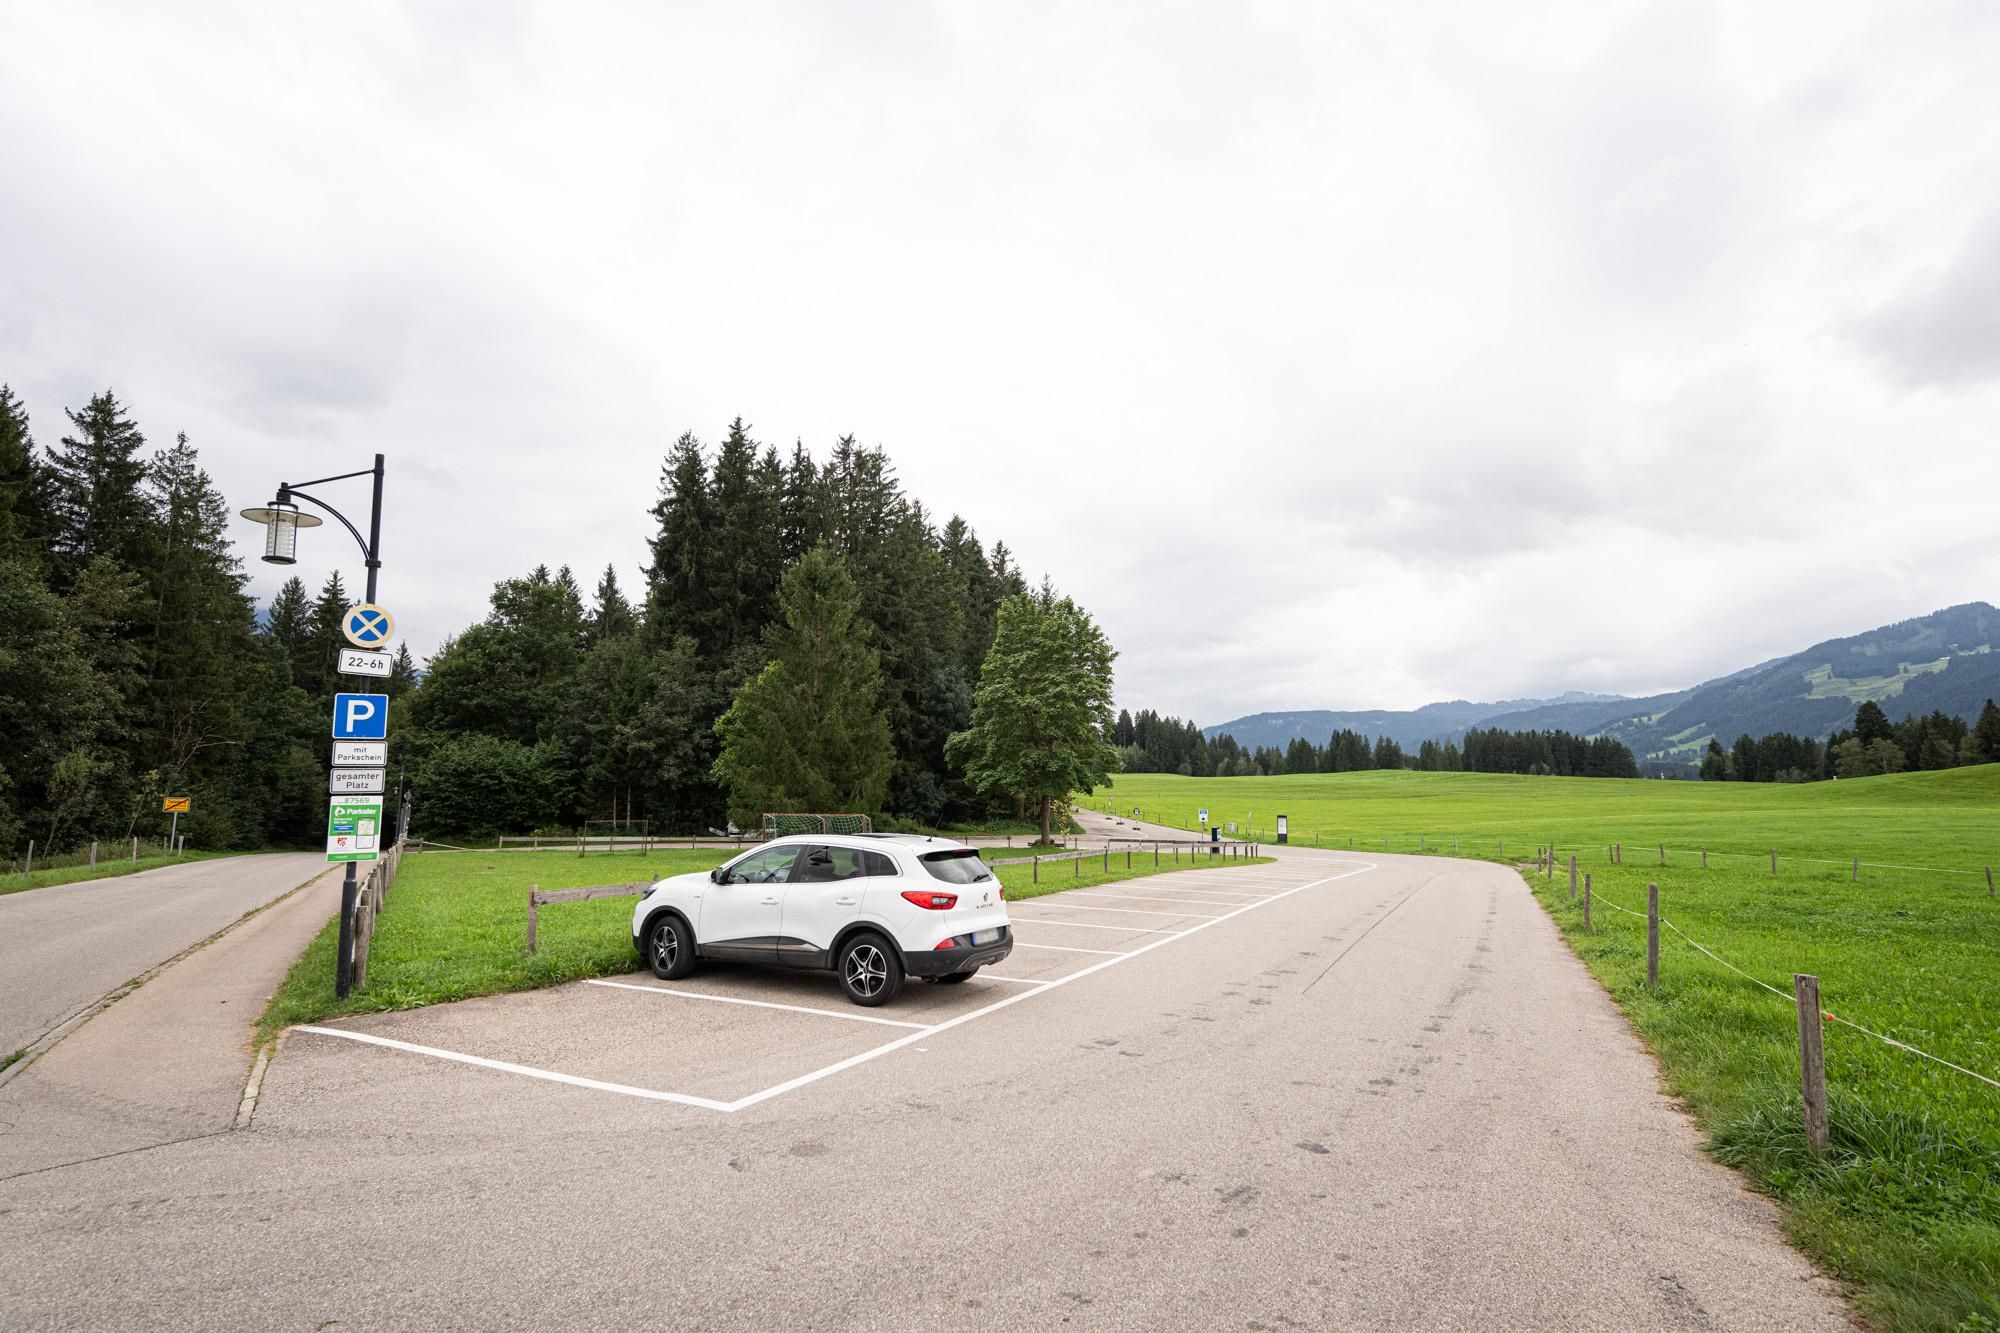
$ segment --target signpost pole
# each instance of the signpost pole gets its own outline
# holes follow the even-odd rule
[[[343,879],[336,984],[336,998],[347,998],[352,980],[355,918],[358,901],[357,862],[348,861]],[[366,603],[375,604],[377,599],[380,546],[381,506],[384,475],[384,456],[378,453],[374,457],[371,512],[368,548],[366,555]]]
[[[168,845],[170,853],[177,846],[177,836],[178,808],[172,813],[170,828],[170,834]]]

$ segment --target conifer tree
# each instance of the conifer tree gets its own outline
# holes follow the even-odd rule
[[[35,456],[28,411],[7,385],[0,383],[0,561],[13,560],[40,564],[42,539],[46,528],[44,471]]]
[[[144,437],[109,390],[92,397],[82,412],[67,411],[75,434],[65,435],[48,462],[51,553],[59,592],[73,585],[93,559],[107,556],[119,569],[130,571],[143,567],[154,517],[143,489],[146,472]]]
[[[1991,697],[1985,701],[1970,735],[1973,755],[1977,763],[1989,763],[2000,762],[2000,708]]]
[[[741,688],[715,728],[722,743],[714,775],[728,789],[730,817],[747,827],[764,812],[786,810],[872,814],[881,812],[893,756],[888,727],[878,706],[882,683],[874,650],[868,645],[865,625],[858,620],[858,594],[841,561],[825,548],[815,548],[787,573],[779,595],[782,622],[767,636],[768,666]]]

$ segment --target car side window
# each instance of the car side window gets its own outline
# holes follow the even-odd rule
[[[899,873],[893,860],[885,854],[871,851],[862,852],[864,872],[871,877],[894,877]]]
[[[792,877],[792,883],[811,883],[834,882],[862,877],[866,873],[862,859],[870,854],[844,847],[811,846],[806,849]]]
[[[721,882],[725,884],[765,884],[786,882],[790,878],[793,866],[799,855],[801,848],[795,845],[763,849],[729,867]]]

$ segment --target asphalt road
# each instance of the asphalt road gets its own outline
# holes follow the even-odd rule
[[[74,1014],[326,869],[324,858],[307,852],[223,858],[173,866],[114,878],[49,887],[0,896],[0,1057],[27,1047]]]
[[[1021,941],[1042,941],[992,971],[1021,979],[924,988],[876,1016],[923,1025],[909,1030],[735,1003],[740,997],[844,1011],[830,985],[742,968],[698,972],[670,996],[587,984],[346,1022],[342,1029],[629,1085],[619,1093],[300,1031],[286,1039],[251,1128],[0,1180],[0,1326],[48,1328],[586,1327],[639,1321],[672,1328],[1406,1328],[1833,1329],[1847,1326],[1836,1292],[1784,1243],[1771,1210],[1701,1154],[1697,1133],[1659,1092],[1655,1068],[1511,870],[1443,859],[1293,852],[1277,865],[1152,878],[1122,899],[1041,898],[1017,905]],[[629,1091],[675,1083],[740,1110],[648,1100]]]

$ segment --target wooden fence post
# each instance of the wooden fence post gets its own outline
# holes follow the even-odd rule
[[[1080,854],[1070,856],[1072,864],[1073,878],[1080,876]]]
[[[531,884],[528,901],[527,952],[532,955],[537,949],[538,924],[538,909],[537,894],[538,886]]]
[[[1664,867],[1667,863],[1666,858],[1666,850],[1663,843],[1659,845],[1659,864]]]
[[[1705,846],[1701,850],[1701,868],[1705,870],[1708,868],[1708,852]]]
[[[1775,849],[1771,849],[1770,854],[1771,873],[1774,877],[1777,873],[1777,858]]]
[[[1818,976],[1795,973],[1795,995],[1798,1017],[1805,1132],[1809,1145],[1815,1153],[1823,1155],[1827,1150],[1829,1133],[1822,1034],[1822,1012]]]
[[[1647,927],[1648,931],[1647,950],[1647,984],[1649,988],[1656,988],[1659,980],[1659,892],[1657,882],[1648,885]]]
[[[1989,897],[1995,896],[1993,875],[1991,866],[1987,866],[1985,870],[1989,891]]]
[[[1851,876],[1851,882],[1858,882],[1858,855],[1852,859]]]
[[[1569,877],[1570,901],[1575,902],[1577,895],[1577,882],[1578,870],[1576,857],[1573,853],[1569,859]]]
[[[98,857],[98,849],[99,845],[98,840],[94,839],[90,842],[89,857],[89,866],[94,869],[97,863]]]
[[[1584,926],[1587,931],[1591,928],[1592,906],[1591,875],[1587,872],[1584,876],[1583,897],[1583,914]]]
[[[1031,878],[1033,883],[1039,884],[1039,855],[1031,857]]]
[[[35,841],[31,839],[27,843],[26,860],[26,869],[25,873],[31,875],[33,870],[33,860],[35,845]]]

